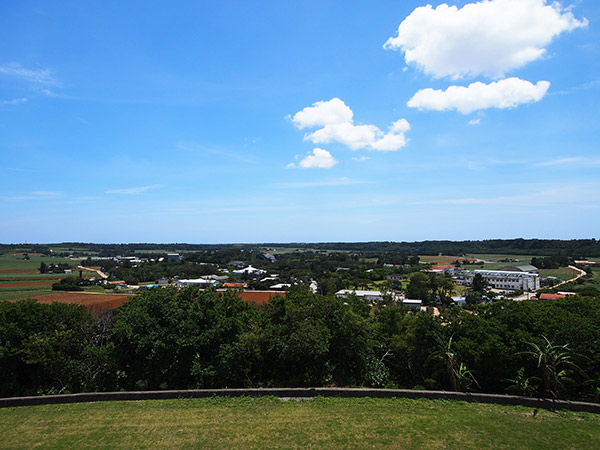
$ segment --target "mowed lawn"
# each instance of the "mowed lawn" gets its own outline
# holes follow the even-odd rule
[[[453,449],[514,448],[554,449],[577,448],[585,449],[600,448],[600,415],[540,410],[535,416],[531,408],[476,404],[459,402],[397,399],[351,399],[319,398],[301,401],[295,400],[282,401],[274,398],[197,399],[90,403],[25,407],[0,409],[0,448],[183,448],[250,449],[277,448],[304,449],[318,448],[329,449],[405,448],[424,449],[449,448]]]

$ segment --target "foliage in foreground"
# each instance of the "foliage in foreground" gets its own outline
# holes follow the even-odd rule
[[[477,306],[473,312],[455,308],[445,310],[439,317],[406,311],[401,305],[389,304],[371,308],[357,298],[341,299],[300,291],[290,292],[287,298],[277,298],[261,309],[239,300],[234,292],[220,293],[189,288],[178,292],[173,289],[155,289],[146,291],[107,315],[93,317],[81,306],[61,304],[44,305],[30,301],[0,302],[0,396],[9,396],[90,391],[280,386],[358,386],[468,390],[577,399],[599,400],[600,372],[600,306],[597,299],[570,298],[555,302],[519,302],[503,301]]]

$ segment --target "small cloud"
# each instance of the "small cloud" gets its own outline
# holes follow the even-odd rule
[[[364,162],[370,159],[370,157],[362,155],[361,156],[355,157],[352,158],[353,161],[360,162]]]
[[[333,167],[338,161],[334,159],[332,155],[328,151],[318,148],[314,148],[312,154],[308,155],[299,162],[298,165],[291,163],[286,166],[288,168],[320,168],[327,169]]]
[[[28,99],[24,97],[22,98],[17,98],[9,100],[4,100],[0,101],[1,104],[6,105],[16,105],[24,103],[28,101]]]
[[[410,125],[404,118],[393,123],[386,134],[375,125],[355,125],[353,119],[353,112],[340,98],[334,98],[328,101],[320,101],[296,113],[291,119],[295,126],[300,129],[319,127],[315,132],[305,134],[304,140],[309,140],[316,144],[325,144],[333,142],[338,142],[354,150],[364,148],[382,151],[394,151],[406,145],[405,133],[410,130]]]
[[[439,111],[456,110],[463,114],[469,114],[473,112],[490,108],[506,109],[515,107],[521,104],[540,101],[545,95],[550,86],[549,81],[540,81],[535,85],[528,81],[513,77],[488,84],[477,82],[471,84],[467,87],[461,86],[450,86],[445,91],[428,88],[420,90],[407,102],[407,106],[414,108]]]
[[[40,69],[36,70],[26,68],[17,63],[9,63],[4,65],[0,65],[0,75],[16,78],[28,83],[31,89],[39,93],[46,95],[53,95],[50,88],[55,87],[60,87],[60,83],[53,77],[52,72],[48,69]]]
[[[139,195],[144,193],[151,189],[154,189],[160,187],[160,185],[150,185],[148,186],[143,186],[127,188],[115,189],[110,189],[105,191],[105,194],[112,194],[133,195]]]
[[[480,118],[475,118],[477,119],[473,119],[468,122],[468,125],[479,125],[480,123]]]

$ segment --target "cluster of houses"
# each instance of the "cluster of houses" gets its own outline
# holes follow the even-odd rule
[[[442,274],[446,273],[450,274],[458,285],[465,286],[472,286],[474,278],[478,273],[486,282],[487,286],[493,289],[512,291],[534,291],[540,289],[540,282],[539,269],[531,265],[506,266],[495,270],[469,270],[451,265],[435,266],[422,272]],[[379,291],[357,290],[350,290],[344,289],[336,293],[337,298],[346,298],[350,295],[354,295],[372,305],[382,302],[386,296],[390,296],[392,300],[401,303],[410,308],[423,310],[422,301],[417,299],[406,299],[402,294],[394,293],[386,293]],[[458,306],[463,306],[467,299],[463,296],[452,296],[452,301]],[[393,274],[385,277],[389,281],[396,281],[402,279],[402,274]]]

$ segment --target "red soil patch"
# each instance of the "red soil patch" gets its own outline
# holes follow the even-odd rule
[[[16,270],[11,269],[7,270],[0,270],[0,274],[6,274],[11,273],[9,274],[16,273],[39,273],[39,270]]]
[[[286,291],[243,291],[241,292],[235,292],[235,295],[243,301],[246,301],[258,305],[263,305],[271,301],[276,296],[286,297]]]
[[[57,281],[28,282],[12,283],[0,283],[0,289],[5,288],[28,287],[50,286],[59,280],[55,280]]]
[[[120,306],[131,298],[134,294],[103,294],[80,292],[63,292],[59,293],[27,297],[35,299],[40,303],[49,304],[54,302],[71,303],[83,305],[92,313],[97,314]]]
[[[41,253],[29,252],[20,252],[18,253],[13,253],[9,255],[12,256],[22,256],[26,255],[33,256],[45,256],[45,255]]]

